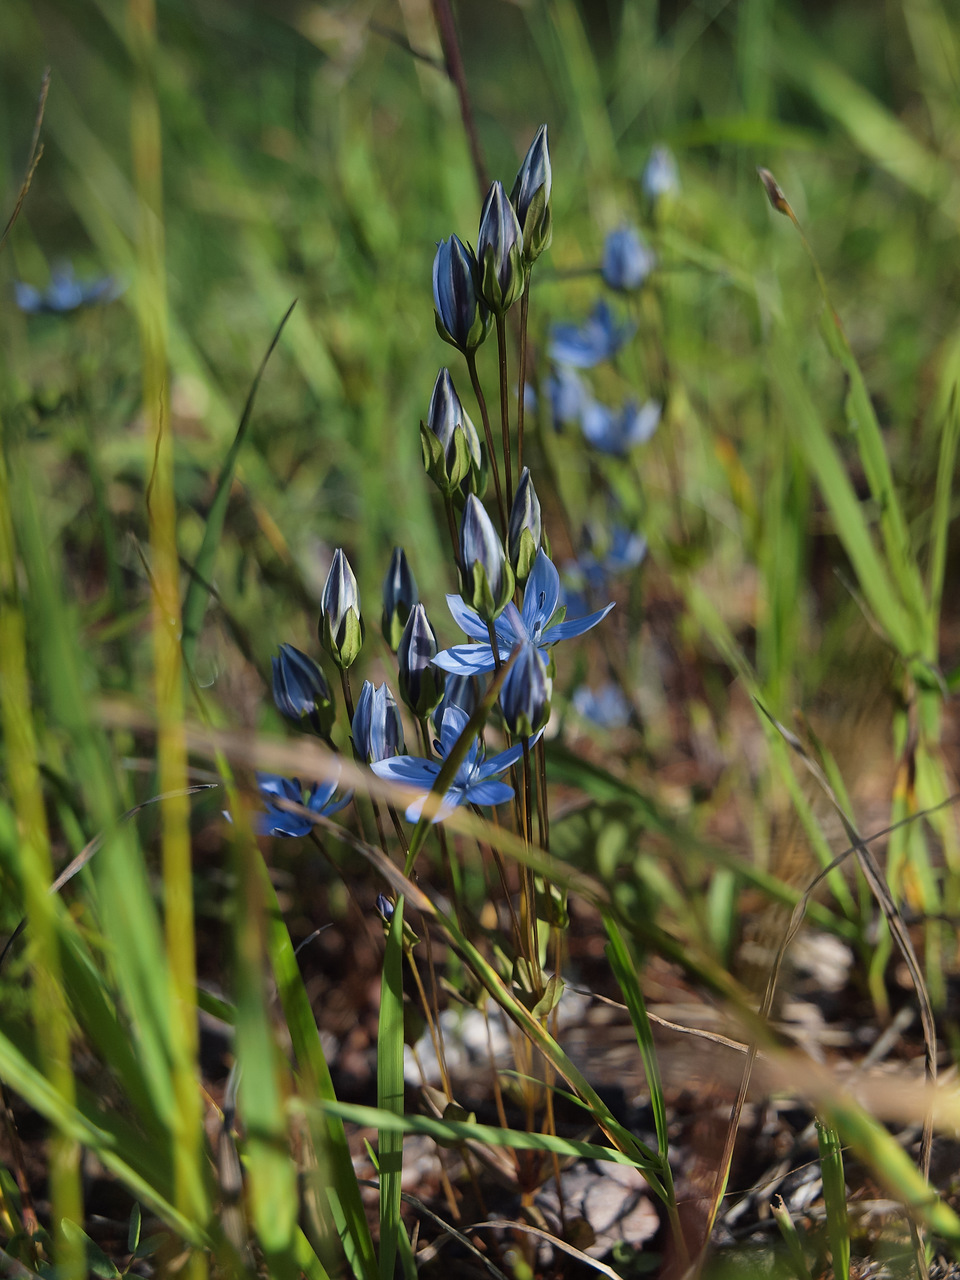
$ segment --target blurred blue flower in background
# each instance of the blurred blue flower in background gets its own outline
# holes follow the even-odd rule
[[[301,805],[315,814],[322,816],[330,816],[343,808],[352,797],[352,792],[334,800],[338,781],[315,783],[304,793],[299,779],[291,779],[281,776],[257,772],[257,783],[267,811],[255,819],[255,829],[258,834],[285,837],[298,837],[306,835],[313,829],[313,823],[306,817],[282,808],[271,802],[272,798],[277,798]]]
[[[585,685],[580,686],[574,691],[571,701],[573,707],[580,715],[603,728],[614,729],[626,727],[631,718],[632,709],[619,686],[608,681],[595,690]]]
[[[554,427],[559,430],[563,425],[579,421],[585,405],[590,401],[590,393],[583,380],[576,370],[568,366],[558,364],[546,381],[547,395],[550,403]]]
[[[522,743],[487,759],[480,740],[476,737],[432,821],[441,821],[462,804],[493,805],[500,804],[513,797],[513,788],[493,779],[522,757]],[[435,744],[440,760],[406,756],[399,756],[373,763],[372,769],[380,778],[424,790],[424,794],[410,803],[404,813],[408,822],[419,821],[425,801],[439,774],[442,764],[463,732],[469,720],[467,713],[456,707],[449,707],[443,717],[439,739]]]
[[[624,456],[636,445],[646,443],[651,438],[659,423],[662,411],[661,403],[650,399],[642,405],[633,400],[627,401],[619,412],[591,398],[583,405],[580,418],[582,431],[588,442],[599,451],[616,456]]]
[[[641,188],[649,200],[655,201],[665,196],[676,194],[679,190],[679,178],[676,160],[669,147],[664,144],[657,144],[652,150],[641,176]]]
[[[610,288],[620,291],[632,291],[640,289],[656,265],[656,256],[635,227],[624,225],[608,234],[605,240],[601,270],[604,281]]]
[[[112,275],[85,281],[76,280],[73,265],[67,264],[52,269],[49,286],[42,291],[20,280],[14,283],[16,305],[22,311],[29,314],[54,314],[70,312],[84,307],[107,303],[116,299],[123,291],[123,287]]]
[[[613,357],[616,353],[634,334],[636,326],[631,322],[618,323],[606,300],[599,300],[590,315],[582,324],[568,323],[557,324],[552,327],[549,354],[554,363],[580,368],[589,368]]]

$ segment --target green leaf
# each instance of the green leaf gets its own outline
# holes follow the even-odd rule
[[[378,1105],[381,1110],[402,1116],[404,1099],[403,1055],[404,1031],[402,976],[404,898],[400,895],[396,902],[387,937],[383,963],[378,1035],[377,1078]],[[402,1132],[381,1127],[378,1136],[378,1152],[380,1195],[380,1242],[379,1271],[381,1280],[393,1280],[399,1236],[404,1230],[400,1215],[403,1142]]]

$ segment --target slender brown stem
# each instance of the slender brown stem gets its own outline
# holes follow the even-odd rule
[[[478,403],[484,428],[491,469],[493,474],[503,538],[507,537],[507,521],[500,479],[487,407],[477,372],[475,351],[464,353],[473,390]]]
[[[549,816],[547,800],[547,787],[545,749],[543,737],[536,744],[538,771],[538,828],[540,847],[549,853],[550,834],[549,829]]]
[[[343,692],[345,704],[351,727],[354,717],[354,706],[350,684],[348,671],[345,669],[340,669],[341,687]]]
[[[492,650],[495,668],[496,673],[500,670],[502,665],[499,652],[499,641],[496,635],[494,623],[488,620],[487,623],[488,633]]]
[[[524,417],[527,358],[527,332],[529,297],[531,278],[531,271],[529,267],[525,271],[524,287],[520,308],[520,327],[517,418],[518,438],[517,468],[518,477],[522,475],[523,464]]]
[[[512,479],[512,466],[509,429],[506,338],[504,317],[501,315],[496,318],[498,349],[502,446],[507,495],[512,504],[514,491]]]
[[[458,44],[455,24],[449,0],[432,0],[432,8],[444,55],[448,77],[457,90],[462,121],[470,149],[471,156],[481,195],[489,189],[490,184],[469,97],[464,67]]]
[[[460,548],[459,537],[453,505],[452,498],[449,494],[444,494],[444,503],[449,532],[456,565],[460,566]]]

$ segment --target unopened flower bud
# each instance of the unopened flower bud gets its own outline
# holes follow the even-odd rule
[[[444,684],[444,672],[431,663],[438,651],[437,638],[423,605],[418,603],[411,613],[404,630],[397,653],[399,669],[399,684],[401,696],[412,713],[420,721],[434,709],[442,697]]]
[[[526,641],[506,677],[500,695],[500,702],[506,724],[511,734],[517,738],[528,738],[539,732],[549,720],[552,691],[552,682],[548,674],[544,660],[537,645]]]
[[[395,547],[383,586],[383,609],[381,623],[383,636],[391,651],[396,652],[404,628],[412,610],[419,599],[417,585],[402,547]]]
[[[358,759],[368,764],[402,754],[404,750],[403,728],[396,701],[385,683],[375,688],[370,681],[365,681],[357,702],[352,724],[352,734],[355,753]]]
[[[472,249],[462,243],[456,235],[452,235],[449,241],[441,241],[438,245],[433,268],[433,285],[436,327],[441,338],[455,346],[464,354],[475,349],[485,339],[489,316],[486,307],[477,295],[477,260]]]
[[[421,445],[425,470],[445,495],[450,496],[461,486],[467,477],[480,477],[485,471],[485,462],[476,428],[463,408],[448,369],[442,368],[438,374],[432,394],[426,423],[421,422]]]
[[[465,503],[460,532],[461,566],[461,594],[464,601],[477,612],[484,621],[490,622],[501,612],[513,594],[515,583],[513,571],[506,557],[502,542],[482,504],[474,495],[469,495]]]
[[[528,467],[524,467],[518,484],[509,519],[507,548],[510,561],[518,582],[524,583],[528,577],[541,544],[542,536],[541,508]]]
[[[551,191],[552,177],[548,146],[547,127],[544,123],[539,129],[518,172],[511,194],[511,202],[515,210],[523,236],[523,255],[527,265],[532,264],[549,245],[552,237]]]
[[[272,657],[273,683],[273,698],[278,710],[286,717],[302,727],[308,726],[316,733],[325,738],[329,736],[335,717],[335,702],[327,681],[320,667],[310,658],[292,645],[281,644],[279,657]]]
[[[497,315],[502,317],[522,294],[524,285],[523,252],[523,234],[515,211],[507,197],[501,182],[495,181],[489,190],[482,209],[478,238],[477,253],[479,290],[484,302]]]
[[[474,675],[458,675],[446,673],[443,697],[433,714],[433,721],[438,733],[443,722],[443,715],[449,707],[456,707],[462,710],[468,718],[473,714],[478,702],[477,679]]]
[[[335,552],[322,595],[319,634],[321,644],[341,669],[346,669],[356,660],[363,642],[363,629],[360,613],[359,593],[355,576],[342,549],[338,548]]]

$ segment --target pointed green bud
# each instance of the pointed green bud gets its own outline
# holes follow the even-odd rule
[[[515,584],[514,574],[505,553],[502,542],[481,502],[472,494],[467,498],[461,523],[460,539],[461,549],[461,595],[464,601],[477,612],[484,621],[491,622],[504,608],[513,595]]]
[[[523,252],[525,264],[531,265],[550,244],[552,237],[552,219],[551,202],[552,174],[548,148],[547,127],[544,123],[539,129],[518,172],[511,194],[511,202],[515,210],[523,236]]]
[[[418,603],[411,613],[404,630],[397,653],[401,697],[417,719],[422,720],[437,706],[443,694],[445,673],[431,663],[437,654],[438,646],[436,635],[428,619],[424,606]]]
[[[417,585],[402,547],[395,547],[383,586],[383,610],[381,620],[382,634],[391,651],[396,653],[404,627],[419,598]]]
[[[360,614],[359,594],[356,579],[342,549],[338,548],[335,552],[322,595],[319,633],[320,643],[342,670],[349,668],[358,656],[363,640],[363,627]]]
[[[482,209],[478,238],[477,257],[479,268],[479,291],[483,300],[493,313],[502,317],[522,294],[524,286],[523,247],[523,234],[515,211],[507,197],[501,182],[495,181],[489,190]]]
[[[518,582],[523,584],[529,576],[542,541],[541,508],[528,467],[524,466],[520,477],[509,518],[507,547],[509,558]]]

